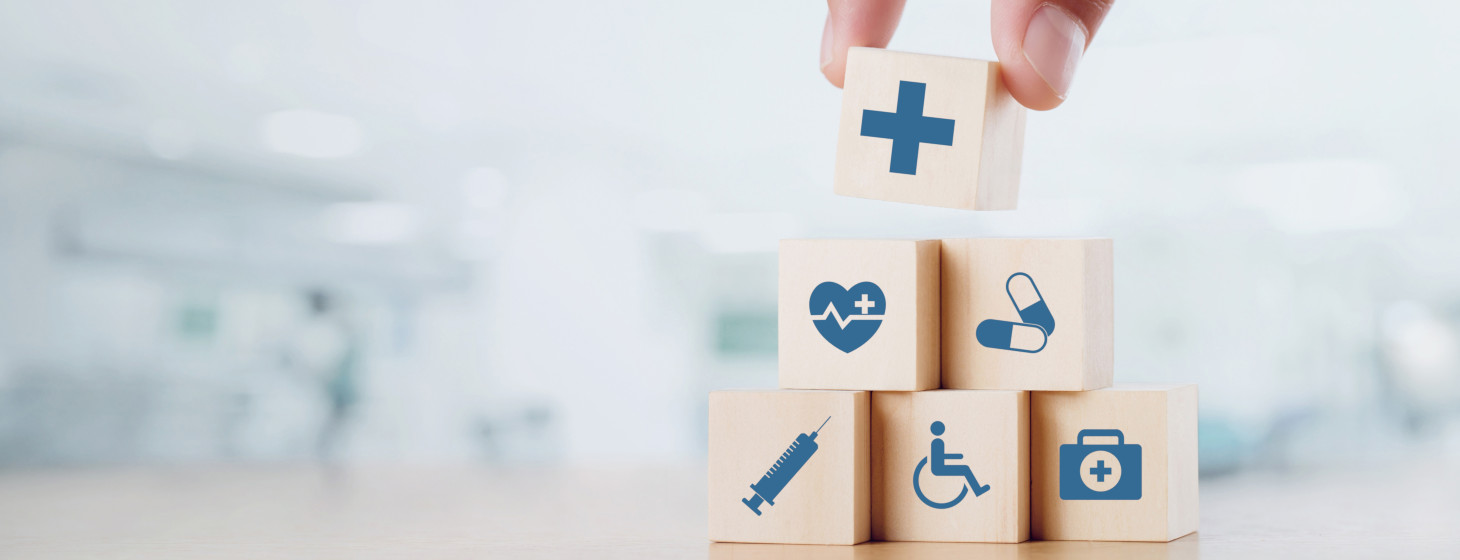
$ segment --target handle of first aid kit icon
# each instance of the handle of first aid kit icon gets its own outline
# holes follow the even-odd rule
[[[1077,435],[1077,445],[1085,445],[1084,440],[1088,437],[1113,437],[1117,438],[1117,445],[1124,445],[1122,430],[1108,429],[1088,429],[1079,431]]]

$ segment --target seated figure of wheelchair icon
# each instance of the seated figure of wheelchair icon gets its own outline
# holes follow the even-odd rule
[[[914,490],[921,501],[930,507],[937,509],[948,509],[963,501],[971,488],[975,497],[980,496],[990,490],[990,485],[980,485],[970,467],[960,464],[952,464],[947,461],[962,459],[962,454],[945,453],[945,444],[939,437],[935,437],[931,443],[929,455],[921,460],[915,469],[913,481]],[[924,467],[930,465],[931,476],[940,477],[961,477],[965,479],[965,483],[956,497],[946,502],[936,502],[927,497],[922,490],[919,480]],[[946,431],[942,421],[935,421],[930,428],[934,436],[940,436]]]

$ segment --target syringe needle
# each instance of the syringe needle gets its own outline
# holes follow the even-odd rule
[[[819,432],[825,425],[828,421],[829,421],[830,417],[829,415],[828,417],[823,423],[821,426],[819,426],[817,430],[812,433],[814,434],[818,434]]]

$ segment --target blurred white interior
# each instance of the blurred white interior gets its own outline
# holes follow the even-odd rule
[[[1029,116],[1019,211],[975,213],[835,197],[830,187],[840,94],[816,70],[825,6],[815,2],[547,2],[258,0],[253,2],[25,0],[0,3],[0,343],[0,466],[304,461],[626,464],[703,461],[707,390],[775,386],[776,239],[795,236],[902,237],[1097,235],[1116,239],[1117,380],[1201,383],[1202,472],[1322,468],[1339,463],[1460,459],[1460,158],[1460,107],[1449,98],[1460,80],[1450,60],[1460,49],[1460,6],[1451,3],[1342,1],[1119,2],[1093,44],[1064,108]],[[891,48],[991,59],[986,2],[912,1]]]

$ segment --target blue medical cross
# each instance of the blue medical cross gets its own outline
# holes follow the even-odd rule
[[[1090,474],[1097,476],[1097,482],[1103,482],[1105,476],[1112,474],[1113,470],[1111,468],[1105,467],[1103,460],[1097,460],[1097,466],[1090,469]]]
[[[893,144],[889,171],[893,173],[916,175],[919,144],[924,143],[952,146],[955,120],[923,116],[926,87],[926,83],[900,81],[896,113],[870,110],[864,110],[862,119],[861,136],[891,139]]]

